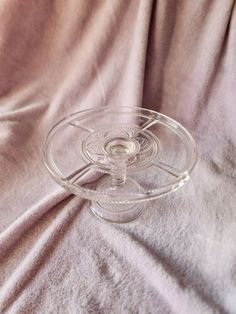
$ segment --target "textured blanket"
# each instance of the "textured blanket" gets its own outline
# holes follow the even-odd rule
[[[236,313],[236,70],[236,5],[234,0],[152,0],[2,0],[0,4],[0,251],[0,313],[165,313]],[[46,135],[53,124],[66,115],[86,108],[123,105],[144,107],[162,112],[177,120],[190,130],[198,144],[199,160],[188,184],[173,194],[149,203],[146,212],[135,222],[125,225],[108,224],[99,220],[91,214],[88,202],[72,195],[54,182],[43,165],[42,149]]]

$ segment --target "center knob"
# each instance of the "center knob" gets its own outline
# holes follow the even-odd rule
[[[120,156],[124,157],[127,156],[127,158],[134,155],[138,153],[139,149],[140,149],[139,144],[135,139],[127,138],[115,138],[111,139],[105,143],[104,148],[105,152],[112,157],[113,156]]]

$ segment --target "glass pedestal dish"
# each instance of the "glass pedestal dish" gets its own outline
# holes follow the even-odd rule
[[[111,108],[100,108],[81,111],[68,116],[56,124],[50,131],[46,139],[44,150],[44,159],[46,167],[57,182],[72,193],[80,197],[91,201],[91,209],[95,215],[110,222],[121,223],[129,222],[137,218],[143,212],[146,202],[175,191],[187,182],[190,174],[196,163],[197,157],[195,142],[187,130],[176,121],[160,113],[142,108],[121,107],[117,109]]]

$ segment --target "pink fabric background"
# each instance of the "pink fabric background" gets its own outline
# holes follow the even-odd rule
[[[121,0],[53,0],[2,0],[0,4],[0,260],[0,313],[236,313],[236,150],[236,6],[234,0],[195,1],[179,0],[133,0],[129,1]],[[175,194],[150,203],[144,215],[134,223],[127,225],[111,225],[100,221],[90,213],[88,202],[70,195],[53,181],[43,165],[41,152],[45,137],[51,126],[66,114],[90,107],[117,106],[121,105],[140,106],[160,111],[178,120],[190,129],[198,144],[199,160],[190,182]]]

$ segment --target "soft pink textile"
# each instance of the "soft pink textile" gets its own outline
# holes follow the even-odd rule
[[[158,1],[144,0],[66,0],[2,0],[0,4],[0,161],[0,313],[236,313],[236,135],[236,6],[234,0],[162,0]],[[91,107],[116,106],[120,105],[141,106],[158,110],[178,120],[191,130],[198,144],[199,160],[190,182],[176,193],[148,204],[148,210],[136,221],[127,225],[112,225],[99,220],[91,214],[87,202],[70,195],[53,181],[43,165],[41,151],[47,132],[56,121],[72,112]]]

